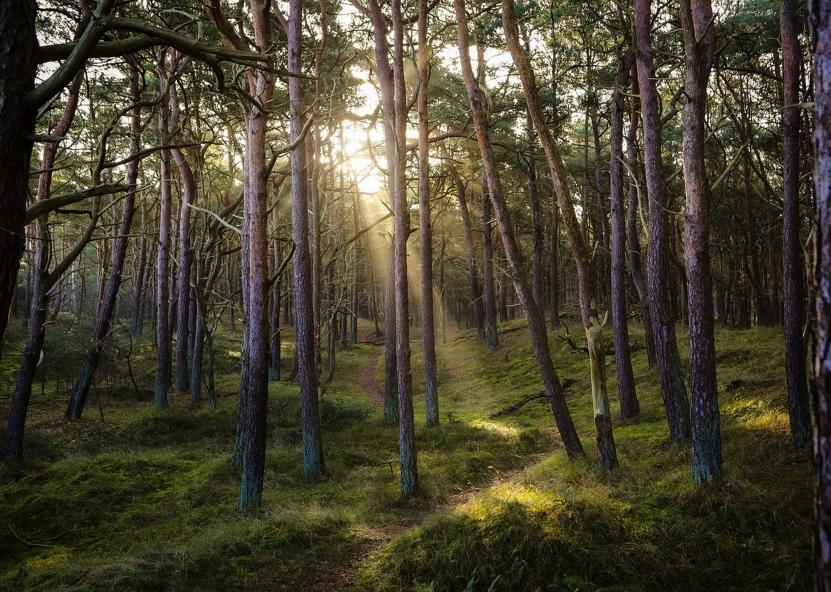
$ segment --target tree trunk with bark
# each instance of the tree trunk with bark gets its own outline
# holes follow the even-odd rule
[[[169,318],[169,303],[170,293],[169,284],[171,237],[171,210],[172,206],[171,185],[170,149],[162,148],[159,153],[160,169],[160,208],[156,276],[156,330],[155,335],[157,363],[156,367],[154,400],[156,408],[165,408],[168,404],[168,389],[170,378],[171,340]],[[170,107],[166,90],[167,70],[165,56],[163,52],[157,64],[157,71],[164,94],[160,100],[158,118],[160,145],[165,146],[170,145]]]
[[[651,0],[635,0],[635,22],[637,57],[637,66],[643,127],[644,162],[649,211],[648,283],[654,336],[662,396],[667,415],[670,437],[676,444],[690,439],[690,409],[680,363],[674,324],[669,298],[670,291],[669,262],[669,228],[666,211],[672,208],[671,194],[666,191],[661,152],[661,127],[651,43]]]
[[[306,177],[306,146],[304,140],[291,152],[292,237],[295,244],[295,250],[293,263],[294,275],[296,351],[301,404],[301,429],[303,449],[304,474],[307,480],[319,479],[325,471],[319,415],[318,380],[312,276],[312,262],[309,247],[308,185]],[[289,50],[289,71],[302,73],[303,17],[303,0],[290,0],[290,10],[288,34]],[[289,81],[290,117],[290,134],[292,141],[297,141],[303,129],[305,121],[304,106],[303,80],[292,76]]]
[[[24,1],[9,1],[0,3],[0,358],[2,358],[4,338],[11,304],[17,284],[17,276],[25,242],[25,221],[31,156],[37,106],[31,103],[30,94],[34,87],[37,64],[36,60],[38,43],[35,28],[37,3]]]
[[[482,292],[479,281],[478,276],[473,228],[467,201],[466,188],[457,172],[453,168],[451,171],[456,189],[463,227],[464,238],[468,261],[468,270],[470,293],[469,316],[471,325],[475,327],[477,340],[481,341],[485,338],[484,315],[484,308],[482,300]]]
[[[684,89],[686,100],[683,110],[683,167],[686,198],[685,255],[690,347],[689,351],[692,442],[693,446],[692,467],[692,479],[699,484],[723,478],[720,426],[716,372],[713,297],[709,244],[710,189],[705,160],[705,127],[707,88],[715,47],[715,34],[714,17],[710,0],[680,0],[680,10],[686,65]]]
[[[248,74],[249,94],[257,100],[248,112],[246,130],[246,159],[247,177],[244,189],[243,207],[248,226],[245,238],[247,244],[248,268],[243,276],[244,288],[247,292],[247,317],[244,354],[242,362],[238,433],[241,441],[241,479],[239,501],[240,512],[256,508],[261,502],[264,473],[269,354],[268,349],[268,287],[269,283],[267,209],[268,192],[267,187],[268,168],[266,160],[267,111],[273,94],[273,79],[271,73],[261,70]],[[250,5],[256,50],[261,54],[269,50],[271,40],[269,4],[260,0],[250,0]]]
[[[634,60],[634,54],[630,52],[621,57],[612,98],[612,106],[610,138],[611,254],[611,309],[615,349],[615,360],[617,372],[617,385],[622,418],[628,419],[638,415],[640,408],[636,392],[631,360],[628,328],[625,286],[626,264],[626,244],[623,187],[623,129],[625,105],[624,98],[624,89],[627,85],[631,62]]]
[[[601,467],[610,469],[617,466],[617,457],[613,434],[606,384],[605,351],[602,327],[592,300],[594,292],[594,279],[590,256],[578,223],[567,184],[565,170],[562,158],[544,119],[538,96],[538,89],[528,56],[524,48],[520,45],[513,0],[503,0],[502,5],[503,28],[509,50],[521,81],[528,111],[536,129],[545,153],[553,186],[569,237],[577,268],[581,317],[586,334],[592,380],[592,392],[597,440],[598,460]]]
[[[142,235],[139,248],[139,259],[135,275],[133,279],[133,286],[132,305],[130,327],[130,334],[133,336],[139,336],[143,334],[144,320],[144,299],[145,277],[147,270],[148,246],[146,220],[146,206],[142,202],[141,209]]]
[[[560,326],[560,291],[559,242],[560,215],[556,196],[552,196],[551,201],[550,253],[550,263],[549,302],[551,318],[551,328],[557,330]]]
[[[421,250],[421,282],[422,336],[425,385],[425,404],[426,422],[428,426],[439,425],[439,409],[435,341],[434,302],[433,297],[433,263],[432,230],[430,196],[430,176],[428,138],[428,110],[429,48],[427,44],[427,0],[418,0],[418,49],[417,62],[419,77],[419,83],[417,103],[418,109],[418,169],[419,227]]]
[[[417,453],[416,449],[410,359],[409,330],[409,297],[407,267],[407,243],[410,232],[410,215],[406,192],[405,166],[406,162],[406,138],[407,100],[404,73],[403,22],[401,11],[401,0],[391,0],[391,15],[393,34],[393,97],[394,111],[390,113],[396,141],[394,146],[395,162],[392,168],[394,177],[392,196],[394,225],[394,241],[393,255],[395,271],[396,329],[396,354],[399,413],[399,438],[400,490],[403,497],[412,496],[418,488]]]
[[[630,124],[627,133],[626,158],[629,176],[628,199],[626,217],[626,231],[629,250],[629,267],[632,280],[640,305],[645,344],[649,368],[655,368],[657,364],[655,349],[654,335],[648,289],[644,280],[640,239],[638,224],[641,197],[646,191],[644,184],[637,143],[638,122],[641,118],[638,99],[639,89],[635,60],[633,60]]]
[[[541,312],[545,310],[544,299],[543,278],[544,274],[542,262],[544,244],[542,210],[539,192],[534,149],[534,144],[536,136],[532,119],[529,113],[526,118],[526,126],[527,146],[525,158],[527,165],[527,193],[531,209],[532,219],[532,259],[531,263],[532,277],[531,281],[534,297]]]
[[[810,441],[811,425],[808,397],[806,358],[806,345],[802,335],[805,321],[805,282],[800,235],[799,155],[800,141],[800,110],[793,105],[800,103],[801,53],[796,22],[796,0],[783,0],[780,12],[780,23],[783,66],[783,189],[783,257],[784,331],[788,404],[792,442],[796,449],[802,448]]]
[[[397,423],[399,419],[397,385],[396,352],[395,348],[396,338],[395,309],[394,268],[392,253],[392,245],[390,245],[389,262],[387,267],[384,288],[384,337],[385,341],[384,358],[384,420],[389,423]]]
[[[487,179],[483,173],[482,182],[483,242],[483,281],[482,294],[487,344],[488,350],[492,351],[498,346],[499,342],[497,327],[497,317],[495,287],[493,268],[493,249],[492,220],[493,214],[487,187]]]
[[[190,283],[192,255],[191,244],[191,205],[196,202],[197,189],[193,171],[179,148],[172,148],[171,153],[179,171],[182,187],[178,232],[178,260],[176,330],[176,369],[175,386],[177,394],[188,391],[190,377],[188,344],[191,336],[190,332],[191,294]],[[175,102],[175,84],[171,89],[171,97]]]
[[[816,315],[817,321],[813,375],[814,381],[814,405],[816,420],[814,436],[814,450],[816,467],[814,557],[815,588],[817,592],[831,592],[831,3],[818,0],[810,0],[809,4],[809,16],[816,42],[813,59],[813,75],[815,103],[815,123],[813,140],[814,154],[814,179],[816,190],[816,284]]]
[[[458,36],[458,46],[463,80],[466,88],[485,174],[488,181],[490,197],[513,283],[527,318],[533,348],[556,423],[567,454],[571,458],[583,456],[583,449],[564,398],[562,387],[552,363],[544,318],[540,312],[524,274],[522,258],[510,221],[509,213],[502,189],[495,157],[488,134],[487,122],[480,92],[473,74],[469,54],[469,34],[464,0],[454,0],[454,6]]]

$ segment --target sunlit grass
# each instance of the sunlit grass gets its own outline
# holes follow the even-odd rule
[[[641,334],[633,333],[635,373],[643,412],[637,421],[615,427],[621,467],[610,475],[596,469],[588,371],[585,355],[572,353],[552,334],[554,360],[560,377],[575,381],[566,394],[588,457],[572,463],[561,452],[549,405],[544,400],[530,403],[514,414],[491,418],[493,413],[542,387],[522,322],[503,324],[500,348],[490,353],[467,333],[439,348],[441,426],[424,427],[420,348],[413,346],[416,419],[422,494],[404,503],[398,495],[397,426],[384,424],[381,411],[359,387],[359,377],[374,347],[365,344],[338,351],[336,379],[325,391],[321,412],[328,476],[312,484],[303,481],[297,386],[270,382],[267,458],[263,508],[247,516],[236,513],[238,478],[228,462],[235,431],[239,360],[224,353],[239,351],[239,340],[226,334],[217,340],[219,407],[191,409],[187,397],[172,397],[170,409],[160,412],[151,407],[154,360],[148,339],[135,342],[133,359],[139,395],[122,374],[101,377],[82,421],[68,424],[61,419],[67,391],[80,351],[58,346],[76,342],[56,334],[47,354],[60,366],[48,366],[43,396],[36,388],[29,425],[29,460],[20,468],[0,468],[0,521],[18,533],[0,538],[0,589],[53,590],[297,590],[310,586],[318,574],[347,564],[361,546],[392,537],[393,541],[356,567],[356,590],[449,590],[742,589],[807,589],[810,570],[810,462],[789,448],[779,330],[718,331],[718,348],[724,452],[728,481],[723,487],[696,487],[689,479],[689,450],[670,445],[655,374],[647,368]],[[291,363],[290,336],[284,336],[284,373]],[[2,376],[13,376],[11,354],[3,359]],[[614,363],[609,359],[610,391],[615,409]],[[382,382],[382,355],[372,373]]]

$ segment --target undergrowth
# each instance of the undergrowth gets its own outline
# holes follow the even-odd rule
[[[44,361],[45,380],[34,389],[23,464],[0,467],[0,590],[318,590],[329,572],[351,569],[350,559],[379,540],[392,539],[363,561],[352,579],[355,590],[642,590],[809,589],[811,469],[807,456],[790,450],[779,330],[719,331],[717,343],[726,480],[720,486],[695,487],[689,479],[689,450],[670,445],[655,373],[647,368],[642,336],[633,333],[635,374],[642,411],[639,420],[615,427],[621,468],[609,474],[595,468],[587,359],[552,336],[553,358],[561,379],[573,381],[566,394],[588,457],[571,463],[560,450],[549,406],[543,401],[531,402],[515,413],[494,418],[493,413],[542,388],[526,332],[518,322],[502,325],[501,346],[491,353],[468,335],[439,346],[441,427],[424,427],[420,358],[414,346],[414,377],[421,494],[404,502],[398,495],[397,427],[383,423],[381,411],[361,386],[362,369],[377,358],[368,343],[337,351],[336,381],[327,386],[321,410],[327,478],[311,484],[303,481],[297,385],[270,382],[267,456],[263,506],[245,516],[237,513],[238,478],[230,464],[236,420],[239,342],[229,335],[217,339],[218,408],[191,408],[187,396],[172,396],[169,410],[152,408],[153,350],[148,337],[129,342],[120,330],[81,422],[64,422],[63,409],[80,360],[83,327],[67,320],[50,329]],[[0,398],[11,391],[22,329],[18,327],[0,369]],[[609,358],[610,394],[615,400],[614,363]],[[0,417],[7,417],[7,399],[0,399]],[[293,359],[287,336],[283,360]],[[381,366],[374,368],[377,381],[382,382]]]

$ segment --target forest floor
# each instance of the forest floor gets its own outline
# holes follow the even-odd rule
[[[575,380],[566,395],[588,456],[584,461],[568,461],[560,448],[547,402],[534,400],[511,415],[491,415],[542,387],[523,323],[503,324],[500,348],[490,353],[467,333],[438,346],[442,425],[432,429],[424,427],[419,346],[412,343],[421,494],[403,502],[398,495],[397,427],[382,422],[383,346],[368,341],[337,352],[336,380],[326,388],[322,409],[327,478],[308,484],[302,478],[297,385],[270,383],[267,466],[263,508],[242,517],[236,510],[238,481],[228,460],[234,437],[239,343],[229,335],[217,340],[219,407],[191,409],[187,395],[173,395],[168,411],[152,409],[153,349],[149,339],[118,339],[81,422],[64,422],[63,411],[80,352],[66,345],[84,342],[85,329],[63,321],[51,327],[44,359],[45,383],[36,385],[28,427],[27,460],[19,466],[0,465],[0,590],[435,590],[810,590],[812,469],[808,453],[793,453],[788,442],[781,329],[718,330],[717,345],[726,483],[698,488],[689,479],[689,450],[669,444],[655,372],[648,370],[641,335],[633,331],[634,366],[642,412],[637,421],[615,425],[621,468],[608,474],[596,468],[587,359],[551,334],[554,360],[560,377]],[[0,367],[0,419],[5,419],[20,343],[12,343]],[[613,358],[609,357],[610,393],[616,410]],[[678,332],[684,358],[685,334]]]

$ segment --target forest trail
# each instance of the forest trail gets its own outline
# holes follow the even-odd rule
[[[465,505],[482,492],[497,485],[512,481],[529,467],[539,462],[553,453],[553,449],[527,456],[523,465],[497,475],[483,483],[469,487],[450,498],[447,502],[419,510],[416,514],[399,521],[355,533],[365,539],[352,554],[348,556],[341,562],[320,565],[311,578],[310,592],[323,592],[345,590],[350,590],[362,565],[373,560],[383,549],[389,543],[426,523],[431,517],[450,512]]]
[[[357,537],[364,539],[350,555],[343,557],[341,561],[320,564],[311,575],[308,589],[312,592],[325,592],[350,589],[355,583],[355,576],[359,573],[361,566],[370,561],[395,539],[422,525],[433,516],[451,511],[466,504],[481,492],[501,483],[512,481],[527,468],[553,453],[553,449],[538,453],[528,455],[522,465],[511,470],[496,474],[485,482],[467,487],[446,501],[429,507],[419,509],[414,513],[403,519],[379,526],[369,526],[354,533]],[[383,342],[375,338],[367,341],[372,348],[358,375],[357,383],[379,409],[384,408],[384,388],[377,378],[378,362],[384,351]]]
[[[383,385],[376,379],[376,373],[379,359],[383,353],[383,342],[378,343],[378,337],[368,341],[372,348],[363,366],[360,371],[357,382],[360,387],[369,397],[372,402],[382,410],[384,406],[384,396]]]

